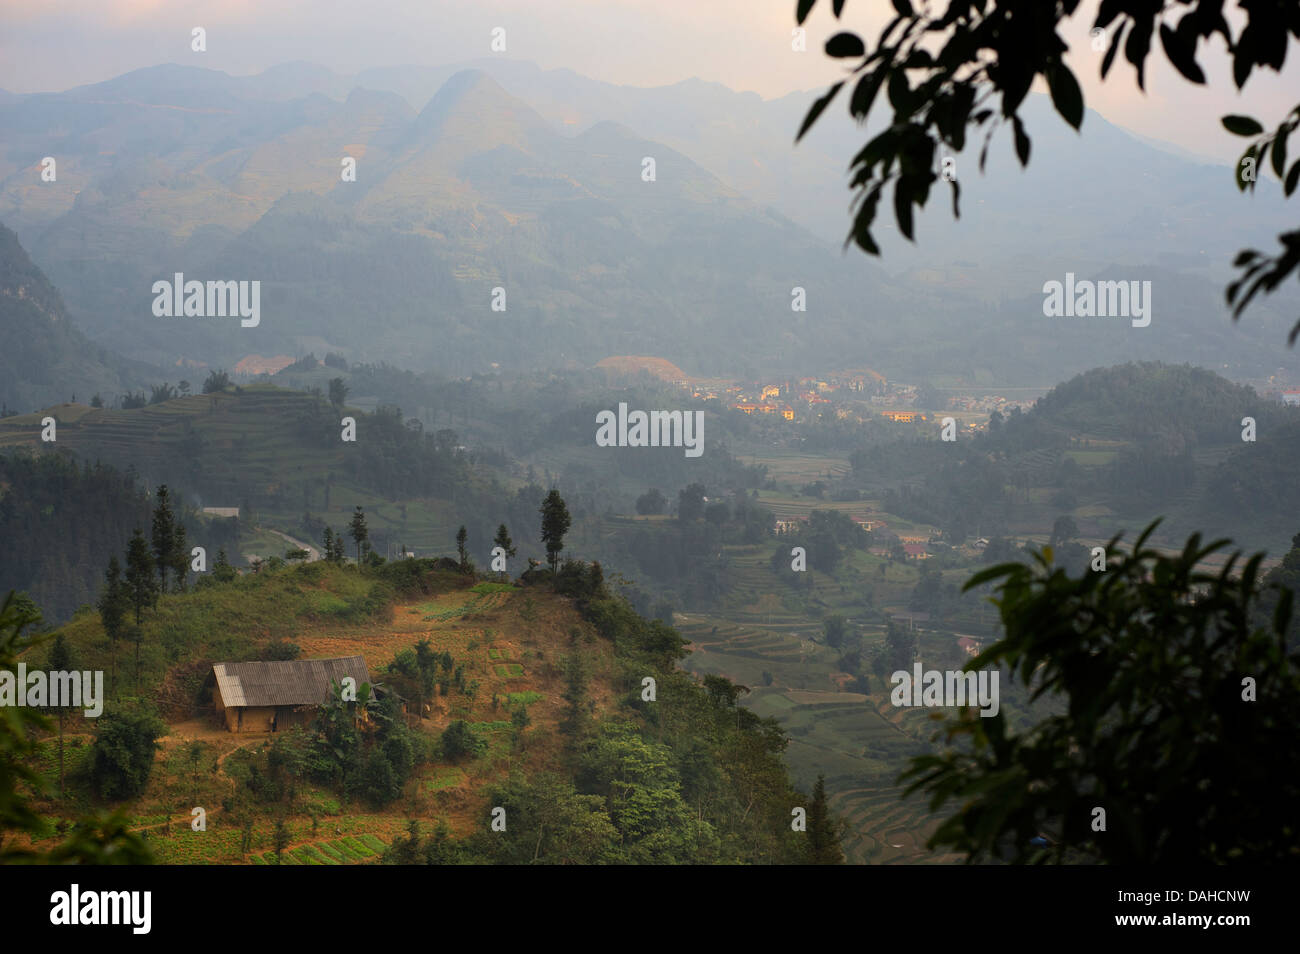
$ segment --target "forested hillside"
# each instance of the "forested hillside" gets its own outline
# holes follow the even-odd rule
[[[868,444],[852,455],[855,485],[865,488],[893,481],[884,498],[886,510],[940,526],[954,543],[975,535],[996,536],[1033,522],[1050,525],[1056,515],[1077,513],[1090,522],[1092,535],[1099,536],[1161,516],[1168,518],[1161,532],[1175,536],[1197,528],[1230,535],[1253,546],[1282,547],[1290,532],[1275,519],[1292,497],[1300,467],[1300,445],[1295,438],[1300,413],[1202,369],[1151,362],[1096,369],[1057,386],[1026,413],[993,414],[986,430],[948,444],[930,441],[897,444],[894,451]]]
[[[147,371],[145,365],[122,358],[89,341],[70,321],[61,296],[43,273],[31,261],[14,232],[0,224],[0,409],[4,412],[25,412],[67,399],[77,393],[87,402],[95,391],[113,392],[124,390]]]
[[[64,452],[0,454],[0,538],[6,542],[0,550],[0,589],[25,591],[53,624],[69,618],[78,607],[97,601],[104,568],[111,556],[122,554],[135,527],[149,532],[152,503],[134,478],[102,463],[90,464]],[[201,539],[215,555],[222,546],[233,551],[238,539],[237,528],[222,520],[204,520],[183,504],[179,507],[181,520],[192,538]]]

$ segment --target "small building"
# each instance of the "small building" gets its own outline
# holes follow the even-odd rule
[[[319,708],[330,700],[333,684],[350,677],[358,688],[371,681],[363,656],[284,661],[215,663],[213,667],[214,684],[213,699],[215,709],[231,732],[272,732],[292,726],[309,724]]]
[[[921,543],[905,543],[903,547],[907,559],[925,560],[930,557],[925,545]]]

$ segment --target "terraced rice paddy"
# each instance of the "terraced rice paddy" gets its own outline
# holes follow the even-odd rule
[[[907,757],[921,751],[929,730],[925,711],[897,711],[879,691],[874,697],[841,690],[836,652],[811,640],[813,627],[807,619],[787,612],[754,613],[722,617],[680,613],[675,625],[691,642],[692,653],[683,664],[693,672],[724,675],[752,690],[742,701],[760,716],[776,718],[791,738],[785,756],[797,784],[807,792],[820,772],[825,775],[833,806],[849,820],[850,831],[843,844],[850,863],[901,863],[940,860],[923,843],[938,823],[919,800],[900,801],[901,790],[891,786]]]
[[[317,842],[286,849],[281,855],[279,863],[285,865],[342,865],[363,863],[377,859],[387,846],[376,836],[367,834]],[[249,860],[254,864],[277,864],[274,851],[253,855]]]

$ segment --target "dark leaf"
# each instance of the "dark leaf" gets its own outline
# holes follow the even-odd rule
[[[1067,66],[1058,63],[1048,68],[1046,75],[1052,100],[1057,111],[1075,130],[1079,129],[1083,118],[1084,108],[1082,93],[1077,81]]]
[[[934,60],[930,53],[923,49],[914,49],[908,56],[905,62],[905,67],[909,69],[922,69],[934,67]]]
[[[1239,191],[1245,191],[1248,186],[1253,190],[1254,184],[1254,178],[1248,179],[1246,175],[1248,167],[1256,178],[1258,174],[1257,163],[1257,148],[1253,146],[1246,151],[1238,162],[1236,168],[1236,181]],[[1251,166],[1247,166],[1247,159],[1252,160]]]
[[[1226,130],[1236,135],[1245,136],[1257,135],[1263,132],[1263,128],[1261,124],[1251,117],[1235,114],[1222,117],[1221,122]]]
[[[796,14],[797,23],[802,25],[815,4],[816,0],[798,0]]]
[[[1109,47],[1103,59],[1101,70],[1101,77],[1105,79],[1112,65],[1121,43],[1125,28],[1122,23],[1117,29]]]
[[[870,228],[874,220],[878,203],[883,186],[883,182],[877,182],[867,194],[855,217],[853,230],[850,237],[860,247],[869,254],[878,256],[880,252],[870,233]]]
[[[953,212],[954,218],[960,218],[959,208],[960,186],[955,177],[949,181],[952,192],[952,196]]]
[[[1136,67],[1139,88],[1145,91],[1145,61],[1149,53],[1153,20],[1140,19],[1135,21],[1129,32],[1125,47],[1125,55],[1127,60]]]
[[[1022,121],[1017,115],[1012,117],[1016,153],[1023,168],[1028,162],[1030,151],[1030,142],[1029,138],[1025,132]]]
[[[828,56],[839,58],[864,56],[866,52],[865,44],[859,36],[850,32],[840,32],[828,39],[825,46],[825,51]]]
[[[1300,159],[1292,165],[1287,175],[1284,186],[1285,194],[1288,198],[1294,192],[1300,180]]]
[[[910,115],[911,89],[904,73],[900,70],[891,72],[888,82],[888,95],[891,105],[898,114]]]
[[[840,17],[846,0],[833,0],[832,5],[833,14],[836,18]]]
[[[834,84],[825,95],[814,102],[807,115],[796,137],[796,142],[800,141],[804,135],[830,103],[843,85],[845,81],[842,80]]]
[[[893,6],[900,17],[910,17],[914,15],[913,9],[910,0],[893,0]]]
[[[1284,177],[1287,154],[1287,145],[1288,131],[1284,128],[1279,130],[1273,142],[1271,150],[1271,161],[1274,172],[1280,179]]]
[[[900,230],[907,239],[913,240],[912,191],[911,185],[906,178],[901,178],[895,183],[894,198],[894,203],[897,222]]]
[[[1252,68],[1252,61],[1247,51],[1249,42],[1246,35],[1249,31],[1243,32],[1234,55],[1233,68],[1233,75],[1236,86],[1241,89],[1248,78]]]
[[[1003,116],[1010,117],[1015,113],[1029,91],[1035,76],[1035,71],[1026,62],[1013,64],[1010,68],[1012,72],[1004,75],[1002,85],[1002,102],[1001,109]]]
[[[886,67],[882,64],[862,77],[858,82],[851,97],[850,106],[850,113],[860,120],[866,118],[882,84],[886,74]]]
[[[1185,78],[1196,84],[1204,84],[1206,78],[1195,60],[1194,35],[1189,37],[1186,32],[1177,33],[1167,25],[1160,24],[1160,38],[1168,59]],[[1184,17],[1184,23],[1191,17]]]
[[[1123,5],[1122,0],[1102,0],[1094,26],[1104,28],[1117,16],[1123,11]]]

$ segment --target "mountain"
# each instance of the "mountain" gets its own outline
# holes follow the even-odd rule
[[[115,163],[87,182],[64,215],[26,226],[73,302],[102,316],[96,336],[134,342],[139,353],[161,362],[234,363],[247,354],[337,349],[355,359],[392,361],[461,372],[496,361],[504,365],[592,364],[612,353],[658,353],[687,368],[724,353],[742,363],[813,361],[821,343],[796,332],[803,317],[790,311],[792,287],[807,287],[820,328],[848,332],[862,320],[857,301],[872,300],[880,320],[901,289],[888,289],[876,270],[848,264],[799,227],[729,189],[688,158],[616,124],[600,122],[576,137],[565,137],[480,71],[458,73],[415,117],[392,95],[355,91],[341,104],[314,94],[289,103],[242,100],[247,91],[222,74],[202,77],[185,70],[121,77],[93,95],[133,97],[119,123],[106,111],[90,125],[115,136],[158,121],[141,113],[139,86],[166,77],[184,81],[158,102],[189,110],[203,94],[222,106],[198,112],[183,146],[162,123],[150,160]],[[161,321],[151,313],[152,284],[179,272],[194,280],[260,280],[264,319],[252,329],[231,322]],[[511,329],[492,305],[496,287],[504,288]],[[357,159],[357,182],[341,181],[343,156]],[[231,114],[245,116],[252,131],[235,142]],[[646,155],[657,163],[653,182],[641,179]],[[15,203],[26,193],[10,178],[5,195]],[[282,128],[272,137],[261,133],[277,116]]]
[[[1244,378],[1298,370],[1295,353],[1274,347],[1294,315],[1281,297],[1260,301],[1238,328],[1226,317],[1217,262],[1243,244],[1267,240],[1274,213],[1265,201],[1247,206],[1217,179],[1223,170],[1157,151],[1090,114],[1087,158],[1035,97],[1028,108],[1037,161],[1022,175],[1007,150],[994,148],[984,178],[961,156],[964,218],[952,224],[945,195],[920,218],[921,245],[905,249],[883,218],[884,265],[838,245],[849,221],[843,169],[865,133],[831,119],[796,148],[790,141],[807,102],[801,95],[770,102],[697,81],[641,91],[502,60],[482,69],[385,68],[346,78],[307,64],[290,64],[251,78],[174,65],[139,70],[102,84],[0,104],[0,119],[19,145],[9,156],[56,154],[58,181],[43,182],[35,165],[0,164],[0,208],[59,287],[92,336],[154,363],[233,366],[251,354],[337,353],[461,376],[494,364],[506,369],[589,366],[613,354],[654,354],[696,375],[863,365],[895,377],[1046,385],[1085,368],[1137,355],[1207,363]],[[1042,317],[1042,285],[1066,275],[1151,280],[1157,309],[1150,329],[1064,325]],[[259,280],[262,320],[253,328],[231,320],[161,319],[152,315],[153,283],[180,272],[189,280]],[[797,287],[805,290],[807,311],[791,310]],[[344,160],[355,159],[356,181],[344,181]],[[1186,235],[1212,235],[1192,250]]]
[[[122,358],[90,342],[70,321],[62,298],[45,274],[33,264],[14,232],[0,224],[0,404],[13,411],[24,411],[66,400],[75,393],[88,403],[93,393],[115,394],[142,380],[150,368]]]

